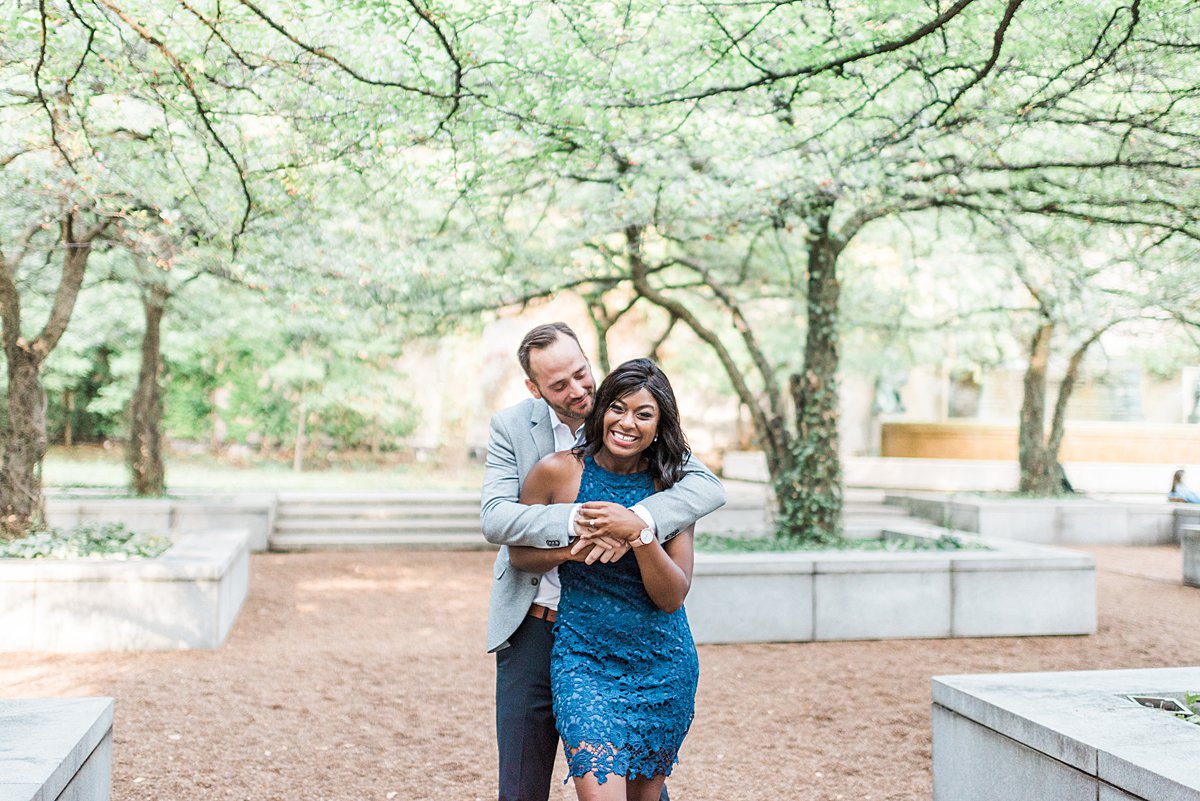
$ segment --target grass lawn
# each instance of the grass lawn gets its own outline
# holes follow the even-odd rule
[[[293,471],[290,462],[258,461],[251,463],[230,463],[209,455],[188,455],[170,454],[167,463],[168,491],[205,489],[246,490],[372,490],[451,489],[478,490],[483,480],[483,465],[469,464],[453,467],[429,464],[376,464],[341,462],[328,464],[318,469],[318,464],[298,473]],[[43,482],[47,488],[85,488],[124,489],[129,481],[123,451],[118,448],[107,449],[96,446],[79,446],[71,448],[52,447],[43,463]]]

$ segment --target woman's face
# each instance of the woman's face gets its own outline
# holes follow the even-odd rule
[[[604,412],[603,425],[603,445],[612,454],[619,457],[636,455],[649,448],[657,433],[659,418],[659,407],[653,395],[643,388],[614,401]]]

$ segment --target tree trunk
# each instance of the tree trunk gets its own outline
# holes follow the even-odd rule
[[[32,521],[40,517],[42,502],[40,468],[47,446],[46,423],[46,398],[40,375],[40,359],[26,350],[18,347],[7,350],[8,393],[7,404],[9,423],[4,439],[4,453],[0,473],[0,512],[5,533],[11,537],[24,535]]]
[[[165,287],[156,284],[148,290],[143,298],[145,325],[141,354],[141,365],[137,386],[130,405],[131,421],[128,461],[130,470],[132,493],[140,497],[159,496],[165,494],[165,468],[163,459],[161,426],[163,410],[160,382],[161,368],[161,323],[169,295]]]
[[[293,471],[298,473],[303,471],[304,450],[306,446],[306,428],[308,412],[302,399],[298,407],[298,418],[294,444],[293,463]]]
[[[796,433],[776,475],[775,485],[778,508],[778,535],[812,541],[830,541],[841,536],[842,482],[839,448],[839,400],[837,378],[840,357],[838,324],[840,289],[836,266],[839,250],[829,232],[829,215],[826,211],[810,234],[808,261],[807,328],[804,371],[791,377],[790,387],[796,424]]]
[[[1046,441],[1046,387],[1054,323],[1044,318],[1032,339],[1029,349],[1029,361],[1024,378],[1023,400],[1018,437],[1020,478],[1019,492],[1045,496],[1057,494],[1062,484],[1062,475],[1056,460],[1056,454],[1051,453]]]
[[[104,221],[87,230],[82,236],[76,236],[76,212],[70,211],[60,219],[62,271],[47,321],[41,331],[31,341],[22,336],[21,300],[16,281],[17,264],[8,262],[0,253],[0,337],[7,362],[9,426],[3,434],[4,453],[0,468],[0,537],[18,537],[27,532],[31,523],[41,515],[42,500],[40,468],[47,446],[46,421],[46,396],[39,372],[46,358],[54,349],[68,326],[82,283],[93,243],[112,222]]]
[[[75,396],[73,390],[68,389],[64,391],[63,404],[64,402],[64,420],[63,443],[65,447],[72,448],[74,443],[73,418],[75,410]]]

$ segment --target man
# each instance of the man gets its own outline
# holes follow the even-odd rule
[[[499,751],[499,801],[546,801],[560,748],[553,716],[549,674],[552,634],[559,594],[557,568],[539,576],[516,570],[509,562],[507,545],[553,548],[563,563],[579,548],[591,548],[588,561],[619,559],[629,547],[623,543],[647,529],[663,542],[725,503],[725,492],[716,477],[696,459],[688,458],[684,477],[669,490],[655,494],[622,515],[592,515],[575,504],[524,506],[517,502],[525,476],[543,456],[573,447],[593,404],[596,385],[589,364],[573,331],[561,322],[534,327],[523,339],[517,352],[532,397],[498,413],[492,418],[481,512],[482,529],[487,541],[501,546],[495,562],[488,625],[488,650],[497,654],[496,720]]]

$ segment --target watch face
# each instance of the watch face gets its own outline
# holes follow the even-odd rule
[[[654,537],[652,530],[648,528],[641,530],[639,539],[642,544],[648,544],[653,541]]]

